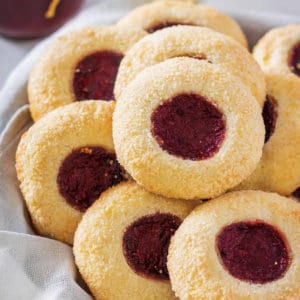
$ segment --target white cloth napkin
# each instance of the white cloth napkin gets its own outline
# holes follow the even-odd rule
[[[15,151],[21,135],[32,123],[28,109],[26,89],[26,84],[30,70],[47,45],[59,34],[88,25],[99,24],[112,24],[134,6],[146,1],[126,1],[117,0],[113,1],[105,1],[86,10],[70,23],[35,48],[16,68],[11,74],[0,93],[0,132],[2,131],[0,138],[0,300],[6,300],[25,299],[23,300],[48,299],[79,300],[91,299],[90,295],[76,282],[77,272],[75,267],[71,248],[63,243],[35,235],[30,225],[30,221],[23,203],[15,170]],[[279,26],[300,20],[282,16],[259,13],[253,14],[229,11],[239,20],[252,43],[266,31],[272,27]]]

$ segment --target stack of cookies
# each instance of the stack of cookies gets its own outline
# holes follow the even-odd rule
[[[232,19],[206,6],[187,1],[160,0],[138,7],[113,26],[97,26],[70,33],[57,39],[38,61],[29,78],[28,95],[34,125],[23,135],[16,152],[16,167],[22,193],[36,231],[40,234],[74,245],[75,261],[83,278],[96,299],[222,299],[297,299],[300,294],[298,279],[300,272],[300,206],[295,199],[300,198],[300,95],[299,89],[300,61],[300,24],[270,31],[255,47],[254,57],[248,52],[246,39],[238,24]]]

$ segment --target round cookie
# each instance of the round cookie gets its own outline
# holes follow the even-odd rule
[[[177,299],[171,289],[166,262],[170,239],[182,221],[195,206],[190,202],[168,199],[150,193],[133,182],[126,182],[118,185],[103,193],[98,201],[93,204],[84,215],[76,231],[74,241],[74,250],[75,260],[81,274],[96,299],[149,299]]]
[[[136,42],[146,34],[143,30],[131,28],[131,29],[112,26],[96,26],[82,29],[78,31],[65,34],[52,43],[48,49],[40,58],[30,75],[28,86],[28,93],[31,115],[35,121],[48,112],[58,107],[75,101],[88,100],[113,100],[114,96],[113,93],[114,83],[120,62],[128,49]]]
[[[251,94],[237,78],[226,73],[221,68],[205,61],[183,57],[170,59],[145,69],[127,86],[116,105],[116,109],[113,116],[113,137],[118,160],[138,183],[150,191],[168,197],[186,199],[206,199],[222,194],[228,189],[238,184],[254,170],[261,156],[264,139],[264,127],[260,107]]]
[[[265,99],[266,91],[264,74],[257,63],[249,52],[238,43],[229,37],[204,27],[186,26],[175,26],[158,31],[145,37],[135,44],[126,54],[120,65],[115,85],[115,95],[118,100],[122,91],[136,76],[140,72],[145,68],[170,58],[186,56],[206,60],[211,63],[219,65],[223,68],[224,72],[228,72],[235,76],[239,77],[244,84],[249,87],[253,95],[262,106]]]
[[[150,33],[154,32],[160,29],[176,25],[193,25],[205,27],[208,27],[222,33],[230,36],[247,48],[247,41],[245,36],[237,22],[230,17],[221,13],[210,7],[189,1],[182,1],[162,0],[160,1],[156,1],[140,6],[133,10],[119,21],[118,25],[126,27],[139,27]]]
[[[275,192],[285,196],[289,196],[293,194],[297,197],[297,191],[300,187],[300,100],[300,95],[299,84],[290,77],[286,78],[278,75],[267,76],[268,96],[264,106],[263,115],[266,128],[265,144],[263,150],[263,155],[256,169],[248,178],[235,188],[240,190],[247,189],[254,189]]]
[[[255,58],[266,73],[271,75],[274,74],[283,76],[286,78],[290,77],[292,80],[296,80],[299,86],[300,82],[299,75],[300,77],[300,24],[295,24],[284,27],[276,28],[268,32],[262,37],[254,48],[253,53]]]
[[[86,101],[73,103],[55,110],[39,120],[23,135],[17,149],[16,158],[16,168],[21,190],[36,230],[41,234],[72,244],[75,230],[84,212],[99,196],[106,189],[122,181],[125,177],[124,172],[115,157],[112,136],[112,114],[116,103],[101,101]]]
[[[299,282],[300,270],[300,233],[298,229],[300,224],[300,211],[298,203],[290,199],[275,194],[258,191],[241,191],[227,194],[198,206],[183,222],[171,240],[167,264],[173,289],[178,297],[182,300],[219,299],[238,299],[273,300],[298,299],[300,292]]]

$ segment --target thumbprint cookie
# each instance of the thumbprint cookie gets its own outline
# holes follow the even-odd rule
[[[257,44],[254,49],[253,54],[256,59],[264,71],[268,74],[275,74],[287,77],[291,77],[297,80],[299,86],[300,82],[299,75],[300,77],[300,24],[294,24],[288,26],[274,29],[270,31],[264,36],[261,39]]]
[[[135,44],[126,54],[120,65],[115,85],[115,94],[117,99],[126,85],[135,78],[137,74],[147,67],[158,63],[170,58],[185,56],[205,60],[213,64],[217,64],[221,66],[225,72],[230,73],[240,78],[245,85],[250,88],[253,95],[263,107],[266,91],[264,74],[257,63],[249,52],[238,43],[229,37],[204,27],[186,26],[176,26],[161,30],[145,37]]]
[[[28,130],[22,137],[17,149],[16,158],[16,167],[22,193],[31,216],[32,222],[38,233],[72,244],[74,232],[84,212],[100,195],[106,189],[122,181],[125,177],[123,170],[117,161],[114,151],[112,137],[112,114],[114,107],[114,102],[96,101],[86,101],[73,103],[57,109],[43,117]]]
[[[173,290],[181,300],[221,299],[286,300],[298,299],[300,294],[299,278],[300,274],[300,213],[299,204],[291,199],[280,196],[276,194],[259,191],[241,191],[227,194],[200,205],[185,219],[173,237],[170,244],[167,265]]]
[[[182,57],[170,59],[145,69],[126,87],[117,103],[113,118],[113,135],[116,153],[119,161],[136,181],[150,191],[168,197],[186,199],[205,199],[214,197],[223,193],[228,189],[238,184],[254,170],[262,154],[262,149],[264,141],[264,126],[260,107],[251,94],[237,78],[225,72],[222,68],[204,61],[191,58]]]
[[[170,239],[183,220],[195,206],[190,202],[165,198],[148,192],[133,182],[126,182],[118,185],[104,192],[99,199],[85,213],[76,231],[74,241],[74,250],[75,260],[80,272],[96,299],[141,299],[154,300],[177,299],[171,289],[168,270],[166,264]]]
[[[113,100],[114,96],[113,92],[114,84],[119,65],[126,51],[136,42],[146,34],[143,30],[130,28],[123,28],[111,26],[98,26],[83,29],[75,32],[68,33],[54,41],[36,64],[30,76],[28,86],[28,95],[32,117],[35,121],[48,112],[58,107],[75,101],[90,100]]]
[[[222,33],[230,36],[247,48],[247,41],[245,36],[237,22],[230,17],[221,13],[210,7],[189,1],[182,1],[162,0],[160,1],[156,1],[140,6],[133,10],[119,21],[118,25],[129,27],[137,27],[141,28],[149,33],[152,33],[163,28],[178,25],[192,25],[204,27],[208,27]]]
[[[256,169],[237,189],[256,189],[274,192],[287,196],[292,195],[300,199],[299,195],[297,191],[300,187],[300,94],[299,85],[297,81],[290,77],[286,78],[278,75],[267,76],[268,95],[263,108],[263,117],[266,129],[265,142],[262,158]]]

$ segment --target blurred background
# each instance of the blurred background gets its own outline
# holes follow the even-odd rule
[[[300,0],[250,0],[252,1],[244,0],[208,0],[202,2],[210,5],[222,11],[229,12],[233,12],[242,10],[245,11],[252,11],[294,15],[300,17]],[[45,36],[32,39],[23,39],[7,38],[0,34],[0,52],[1,56],[0,61],[0,90],[9,73],[32,48],[42,40],[46,37]],[[96,3],[102,2],[105,0],[72,0],[72,6],[76,1],[79,2],[83,1],[82,6],[78,5],[78,7],[74,6],[74,11],[72,11],[72,16],[76,10],[82,10],[92,6]],[[17,2],[20,0],[1,0],[0,5],[0,25],[3,21],[5,16],[1,15],[1,7],[6,5],[3,3],[13,2]],[[55,6],[58,1],[54,0],[52,4]],[[22,10],[16,10],[16,14],[20,13]],[[69,0],[61,0],[70,4]],[[139,1],[143,3],[148,1]],[[134,0],[129,0],[127,1],[131,2]],[[25,8],[29,10],[33,8]],[[51,15],[51,8],[49,12]],[[30,0],[24,1],[30,2]],[[107,2],[113,2],[112,0]]]
[[[261,11],[275,13],[288,14],[293,15],[300,16],[300,0],[250,0],[252,1],[246,0],[208,0],[203,2],[219,8],[229,10],[227,9],[242,10]]]

